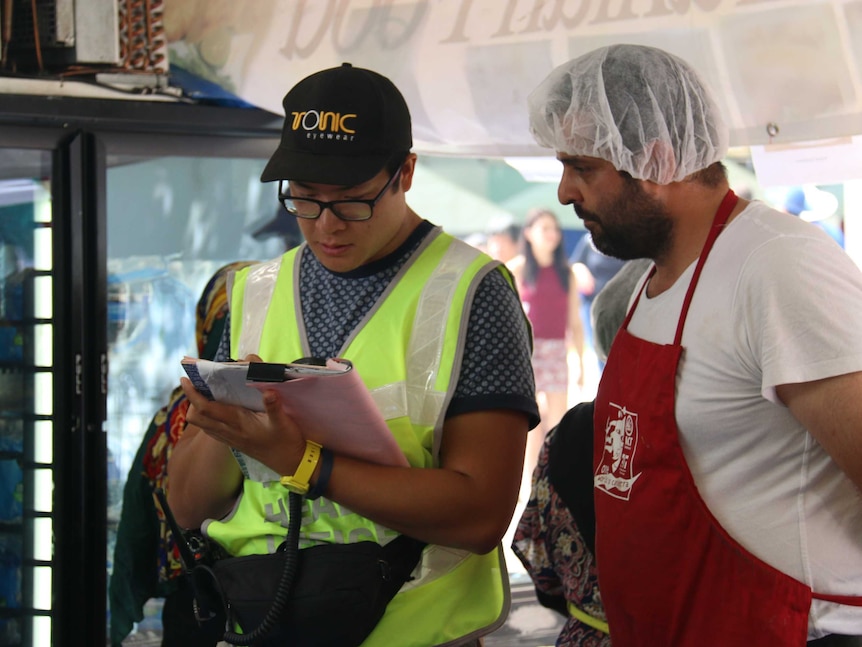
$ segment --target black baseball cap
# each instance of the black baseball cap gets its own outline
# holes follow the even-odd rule
[[[405,155],[412,148],[412,133],[409,109],[401,93],[389,79],[375,72],[345,64],[315,73],[298,82],[284,97],[285,120],[280,145],[271,157],[261,176],[261,181],[291,180],[348,186],[353,186],[366,181],[378,173],[397,155]]]

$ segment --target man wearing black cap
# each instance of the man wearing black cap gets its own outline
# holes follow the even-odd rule
[[[471,645],[503,623],[508,609],[507,573],[499,546],[516,504],[527,431],[539,422],[530,363],[530,332],[509,275],[498,263],[418,216],[405,202],[415,169],[409,110],[400,92],[385,76],[346,64],[311,75],[298,83],[284,98],[285,120],[282,141],[263,172],[263,181],[279,181],[279,195],[288,217],[297,218],[306,242],[279,259],[238,274],[233,285],[229,334],[221,359],[260,356],[264,361],[289,362],[303,356],[348,358],[365,382],[406,457],[409,467],[380,466],[311,446],[273,397],[265,397],[265,415],[206,401],[186,383],[185,389],[193,404],[187,420],[192,424],[172,456],[170,503],[181,525],[201,527],[233,556],[272,552],[285,531],[288,490],[306,492],[300,545],[312,542],[348,543],[369,539],[385,544],[400,533],[427,543],[421,562],[363,645]],[[266,484],[245,478],[230,450],[234,448],[286,477]],[[311,463],[310,477],[298,465]]]

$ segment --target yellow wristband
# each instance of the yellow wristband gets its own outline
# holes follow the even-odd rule
[[[304,495],[308,492],[310,479],[320,459],[322,446],[310,440],[306,440],[306,446],[304,454],[299,464],[295,473],[291,476],[282,476],[280,480],[281,485],[285,486],[288,490]]]

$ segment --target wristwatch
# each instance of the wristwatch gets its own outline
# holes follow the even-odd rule
[[[306,440],[306,446],[304,454],[293,476],[281,476],[280,483],[289,490],[299,494],[304,495],[308,492],[310,479],[320,459],[322,446],[310,440]]]

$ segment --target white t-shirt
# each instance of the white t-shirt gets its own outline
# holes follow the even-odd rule
[[[676,414],[683,450],[704,501],[729,534],[753,554],[820,593],[862,596],[862,494],[775,396],[775,386],[862,371],[862,272],[829,236],[814,226],[755,201],[733,220],[715,242],[696,288],[682,336],[683,353],[676,385]],[[634,336],[654,342],[672,344],[684,296],[694,271],[693,263],[669,290],[649,300],[644,292],[628,328]],[[862,608],[814,601],[809,619],[809,638],[829,633],[862,635]]]

